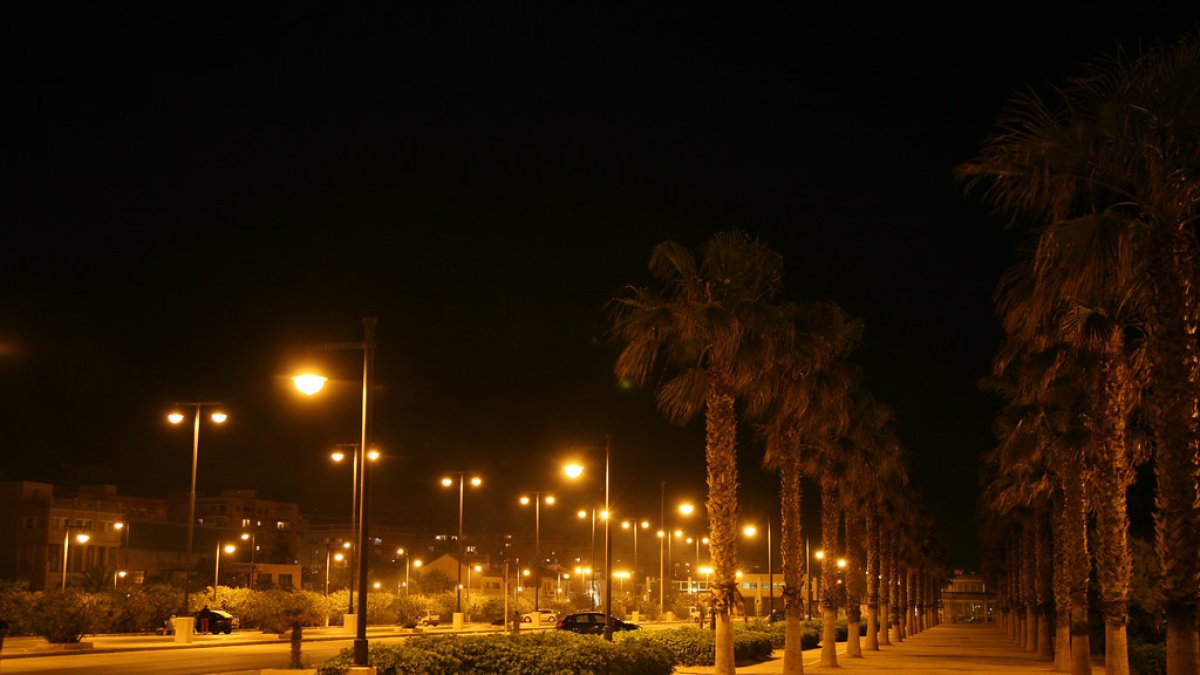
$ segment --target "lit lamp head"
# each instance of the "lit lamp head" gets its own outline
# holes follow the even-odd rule
[[[78,533],[75,538],[79,544],[83,544],[87,543],[90,539],[90,535],[83,533]]]
[[[642,521],[640,525],[643,530],[648,529],[649,529],[650,525],[649,521]]]
[[[583,473],[585,468],[581,465],[576,463],[572,463],[564,466],[564,472],[567,477],[571,479],[578,479]]]
[[[449,487],[453,485],[453,481],[450,477],[445,477],[441,479],[441,484],[445,487]]]
[[[377,581],[373,583],[373,588],[377,590],[381,589],[381,583]]]
[[[344,560],[345,556],[340,552],[336,553],[333,557],[336,561],[340,562]]]
[[[118,530],[118,531],[122,530],[125,526],[125,523],[121,521],[116,521],[113,525],[114,529]]]
[[[482,566],[480,565],[475,565],[473,569],[474,569],[475,572],[481,572],[482,570]]]
[[[339,450],[335,450],[330,455],[331,459],[335,462],[342,462],[345,458],[345,453]]]
[[[814,555],[816,559],[820,560],[824,560],[825,555],[823,550],[817,550]]]
[[[400,556],[404,555],[406,549],[402,548],[398,548],[396,551],[396,555]]]
[[[843,558],[839,558],[837,561],[837,567],[840,568],[845,568],[847,565],[847,560]]]
[[[313,396],[322,390],[326,383],[328,378],[312,373],[303,373],[292,377],[293,384],[298,391],[308,396]]]
[[[549,495],[544,498],[545,503],[549,505],[553,505],[555,503],[556,499],[553,495]]]
[[[370,461],[374,461],[378,460],[381,455],[379,449],[372,449],[367,452],[367,457]]]
[[[210,416],[211,421],[217,424],[222,424],[226,422],[228,418],[227,414],[223,412],[217,411],[218,412],[213,412]]]
[[[583,519],[588,517],[588,512],[582,509],[577,512],[577,514],[578,518]]]
[[[413,566],[418,568],[422,566],[423,565],[423,561],[419,559],[413,561]]]
[[[743,530],[744,535],[752,538],[757,535],[757,530],[756,526],[752,525],[747,525]]]
[[[470,482],[473,487],[480,487],[482,484],[482,478],[477,476],[472,478]]]
[[[167,417],[168,421],[172,424],[179,424],[183,422],[185,418],[183,414],[177,411],[172,411],[174,412],[169,413]]]
[[[223,549],[226,554],[231,554],[236,551],[236,547],[231,544],[226,544]]]
[[[527,496],[521,496],[519,499],[520,504],[524,505],[528,505],[530,502],[530,498]]]
[[[251,534],[249,533],[243,533],[239,536],[243,541],[247,541],[251,538]]]
[[[681,514],[685,516],[689,516],[693,514],[695,509],[694,505],[690,503],[683,503],[679,505],[678,509]]]

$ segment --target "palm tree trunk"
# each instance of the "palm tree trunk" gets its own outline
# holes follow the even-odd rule
[[[838,535],[839,512],[837,508],[837,489],[834,480],[824,477],[821,482],[822,497],[821,502],[822,543],[826,553],[822,561],[822,587],[821,591],[822,629],[822,649],[819,664],[823,667],[838,667],[836,648],[836,624],[838,616],[836,555]]]
[[[876,512],[877,500],[871,500],[872,504],[866,508],[865,519],[867,550],[867,567],[866,571],[867,593],[867,635],[866,646],[868,650],[879,651],[878,627],[880,566],[878,521]]]
[[[1066,552],[1067,540],[1065,532],[1066,520],[1061,490],[1058,490],[1052,516],[1053,546],[1053,557],[1054,561],[1052,578],[1056,624],[1055,637],[1054,670],[1066,672],[1071,670],[1070,623],[1070,610],[1071,602],[1067,571],[1067,557]]]
[[[1047,520],[1048,514],[1046,505],[1042,504],[1035,508],[1033,516],[1034,525],[1036,568],[1035,593],[1038,610],[1037,659],[1043,661],[1053,661],[1053,646],[1051,642],[1050,622],[1053,608],[1051,588],[1051,579],[1052,571],[1050,530]]]
[[[897,643],[902,643],[904,639],[904,600],[903,596],[904,586],[903,582],[904,574],[904,567],[897,552],[893,574],[895,582],[891,591],[893,603],[892,614],[893,633],[892,640]]]
[[[1084,494],[1083,478],[1080,472],[1082,457],[1077,456],[1064,462],[1064,508],[1066,543],[1067,580],[1070,593],[1071,674],[1076,675],[1091,675],[1090,644],[1087,613],[1088,609],[1087,601],[1090,565],[1087,537],[1087,506]]]
[[[891,533],[885,535],[881,530],[879,534],[880,562],[880,615],[881,621],[879,639],[881,646],[892,646],[890,637],[891,613],[893,605],[891,595],[894,590],[894,562]]]
[[[1152,370],[1155,419],[1154,467],[1157,486],[1155,501],[1156,542],[1167,623],[1167,675],[1194,675],[1200,671],[1200,650],[1197,639],[1197,588],[1200,584],[1200,562],[1195,551],[1200,550],[1200,510],[1196,509],[1198,468],[1196,401],[1198,355],[1195,340],[1197,316],[1194,280],[1199,266],[1188,229],[1172,227],[1173,232],[1157,241],[1159,275],[1155,275],[1154,298],[1156,332],[1152,333]],[[1190,221],[1188,213],[1167,222],[1182,223]]]
[[[1026,522],[1023,528],[1021,542],[1022,558],[1021,562],[1022,572],[1022,585],[1023,601],[1025,608],[1025,629],[1024,644],[1027,651],[1037,651],[1037,631],[1038,617],[1036,591],[1036,540],[1034,528],[1032,522]]]
[[[736,415],[733,397],[714,382],[710,387],[706,403],[706,450],[708,495],[706,505],[710,523],[710,549],[714,574],[712,590],[716,635],[714,671],[717,675],[735,675],[735,664],[733,642],[732,610],[736,597],[736,532],[738,507],[737,492],[736,433]]]
[[[844,575],[844,583],[847,595],[847,606],[848,634],[846,655],[850,657],[863,658],[860,635],[861,634],[861,603],[865,582],[862,563],[860,535],[861,531],[858,525],[861,520],[851,507],[847,507],[844,517],[845,533],[845,550],[847,565]]]
[[[803,629],[802,623],[805,611],[804,600],[798,593],[802,588],[801,579],[805,561],[802,527],[802,477],[797,450],[786,455],[780,468],[781,528],[781,539],[780,548],[784,581],[783,599],[786,618],[785,641],[782,674],[787,675],[803,675],[802,635]]]
[[[303,668],[301,657],[302,633],[302,625],[298,622],[292,624],[290,640],[290,668],[295,669]]]

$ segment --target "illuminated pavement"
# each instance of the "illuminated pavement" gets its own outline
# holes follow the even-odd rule
[[[820,648],[804,651],[804,673],[837,673],[841,675],[912,675],[950,673],[974,673],[986,675],[1006,675],[1014,673],[1039,673],[1052,671],[1052,662],[1037,661],[1033,653],[1023,651],[996,626],[989,624],[943,624],[875,652],[864,650],[864,658],[849,658],[844,655],[845,643],[838,643],[838,668],[818,667]],[[768,675],[782,672],[782,650],[776,650],[773,660],[736,668],[739,674]],[[675,674],[713,674],[713,667],[679,667]],[[1093,663],[1092,671],[1096,675],[1104,675],[1102,656],[1100,664]]]

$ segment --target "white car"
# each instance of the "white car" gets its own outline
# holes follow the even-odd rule
[[[547,609],[541,609],[536,613],[540,614],[540,623],[544,625],[547,624],[556,624],[559,617],[555,611]],[[524,623],[531,623],[533,620],[533,613],[526,613],[521,616],[521,621]]]

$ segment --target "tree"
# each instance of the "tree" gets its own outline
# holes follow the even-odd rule
[[[291,649],[290,654],[290,668],[302,668],[301,654],[302,632],[304,626],[321,624],[333,609],[324,595],[308,591],[269,590],[255,593],[246,609],[249,620],[256,624],[265,632],[280,633],[290,632]]]
[[[1017,97],[978,157],[960,166],[957,175],[1000,211],[1041,228],[1042,243],[1088,241],[1077,237],[1064,239],[1059,234],[1121,232],[1126,243],[1117,253],[1131,260],[1128,297],[1143,306],[1156,488],[1156,539],[1167,620],[1168,675],[1194,674],[1200,667],[1200,638],[1197,634],[1197,589],[1200,585],[1200,516],[1196,510],[1198,462],[1197,381],[1200,377],[1200,348],[1195,339],[1200,301],[1195,281],[1200,271],[1194,228],[1200,205],[1200,122],[1200,41],[1191,38],[1129,58],[1123,54],[1073,80],[1050,102],[1032,92]],[[1127,542],[1114,541],[1112,523],[1107,523],[1099,546],[1121,558],[1107,582],[1106,625],[1114,630],[1127,613],[1129,559]],[[1117,330],[1109,330],[1105,386],[1120,385],[1121,338]],[[1119,457],[1109,449],[1100,468],[1101,480],[1118,483],[1125,478]],[[1102,394],[1115,413],[1124,403],[1120,390]],[[1106,516],[1117,517],[1118,504],[1103,505]],[[1100,419],[1103,425],[1120,418],[1116,415]],[[1113,633],[1117,643],[1124,643],[1120,632]],[[1109,664],[1122,673],[1127,665]]]
[[[706,428],[705,447],[708,492],[706,506],[711,525],[710,546],[714,569],[713,598],[716,611],[716,673],[734,673],[734,661],[731,613],[736,597],[737,486],[736,437],[738,415],[735,404],[739,397],[751,405],[764,405],[771,395],[756,385],[765,385],[767,368],[778,361],[772,353],[777,345],[789,343],[786,334],[790,328],[783,309],[774,302],[782,288],[783,261],[773,250],[741,232],[715,234],[701,249],[699,258],[674,241],[663,242],[654,248],[649,265],[656,287],[633,287],[616,300],[612,336],[623,345],[614,370],[619,378],[643,386],[660,370],[666,370],[669,378],[656,389],[657,406],[670,423],[685,424],[703,413]]]

